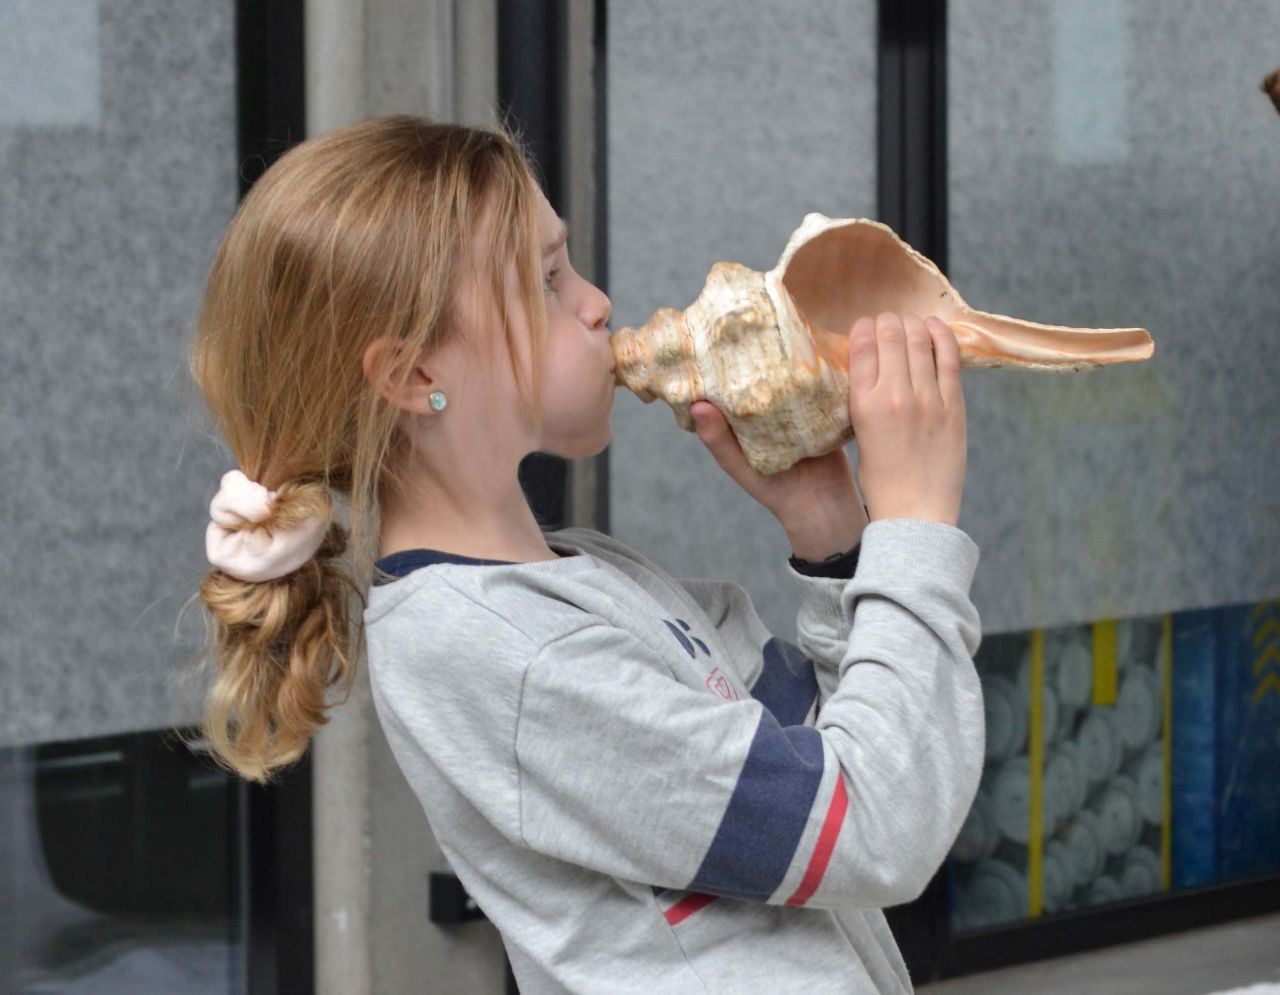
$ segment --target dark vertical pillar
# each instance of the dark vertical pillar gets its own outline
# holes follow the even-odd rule
[[[551,206],[563,216],[565,191],[563,185],[565,86],[567,51],[566,0],[497,0],[498,54],[498,99],[501,113],[522,134],[535,160],[535,167]],[[566,523],[568,460],[536,451],[525,458],[519,467],[519,479],[539,523],[546,529],[561,529]]]
[[[310,995],[314,990],[314,891],[312,865],[312,769],[309,752],[300,762],[281,773],[280,783],[267,787],[240,781],[235,796],[238,811],[235,823],[239,884],[235,897],[243,928],[245,959],[243,967],[244,990],[251,995]],[[238,152],[237,165],[241,197],[282,153],[305,138],[304,0],[281,0],[271,3],[236,0],[236,49]]]
[[[517,124],[531,149],[544,191],[558,213],[564,210],[563,167],[567,28],[565,0],[498,0],[498,98],[501,111]]]
[[[947,265],[946,0],[880,0],[878,11],[878,216],[907,242],[938,264],[945,274]],[[936,977],[939,951],[947,936],[949,909],[949,877],[945,862],[917,900],[885,911],[886,916],[915,984]]]
[[[609,284],[608,257],[609,214],[608,199],[608,145],[607,0],[594,0],[594,20],[592,33],[594,108],[594,179],[595,183],[593,267],[594,283],[607,293]],[[608,533],[610,529],[609,498],[609,461],[610,451],[607,447],[596,459],[597,497],[595,513],[598,530]]]
[[[878,201],[879,218],[946,272],[947,226],[946,0],[879,0]]]
[[[312,768],[309,750],[297,764],[283,772],[280,784],[265,786],[237,780],[238,815],[235,824],[239,855],[238,913],[243,925],[245,992],[249,995],[311,995],[315,991],[311,789]]]
[[[241,198],[257,178],[289,147],[304,139],[306,133],[303,18],[304,0],[282,0],[269,4],[237,0],[236,10],[238,170]]]

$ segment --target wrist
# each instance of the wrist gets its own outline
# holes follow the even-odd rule
[[[958,523],[958,516],[934,509],[913,509],[903,508],[894,510],[878,517],[874,520],[879,521],[897,519],[902,519],[935,522],[957,527]]]
[[[860,505],[855,513],[845,512],[829,515],[811,515],[804,522],[782,523],[790,544],[793,556],[797,559],[817,563],[850,550],[860,543],[863,531],[868,522],[865,511]]]
[[[791,568],[796,572],[804,576],[820,578],[832,578],[849,579],[855,575],[858,561],[860,557],[861,545],[859,543],[847,551],[830,556],[820,561],[809,561],[792,556],[788,561]]]
[[[790,543],[793,557],[798,560],[802,560],[812,563],[820,563],[831,558],[847,552],[860,543],[861,539],[861,531],[844,539],[816,540],[811,542],[804,540],[791,539]]]

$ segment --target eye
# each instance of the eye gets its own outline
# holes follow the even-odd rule
[[[545,292],[551,292],[555,289],[550,284],[561,270],[557,269],[552,269],[548,275],[544,279],[544,283],[543,288]]]

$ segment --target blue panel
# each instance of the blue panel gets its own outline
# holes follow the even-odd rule
[[[1215,881],[1216,854],[1215,779],[1215,683],[1216,635],[1213,610],[1196,610],[1173,615],[1172,814],[1172,887],[1181,888]]]
[[[1255,635],[1263,632],[1263,618],[1280,616],[1280,611],[1235,604],[1217,610],[1219,735],[1217,746],[1218,880],[1227,880],[1280,869],[1280,690],[1273,689],[1265,678],[1277,670],[1265,651],[1278,640],[1261,638],[1254,646]]]

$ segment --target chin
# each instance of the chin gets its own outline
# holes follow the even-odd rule
[[[604,451],[608,446],[611,440],[611,432],[595,444],[586,448],[579,454],[577,458],[595,457]]]
[[[612,419],[612,406],[577,420],[571,432],[558,431],[555,439],[545,438],[541,451],[565,459],[578,459],[597,455],[605,450],[612,439],[613,430]]]
[[[567,459],[577,459],[597,456],[607,448],[612,438],[612,424],[606,423],[604,430],[591,440],[583,440],[571,446],[566,446],[563,450],[557,449],[554,454]]]

